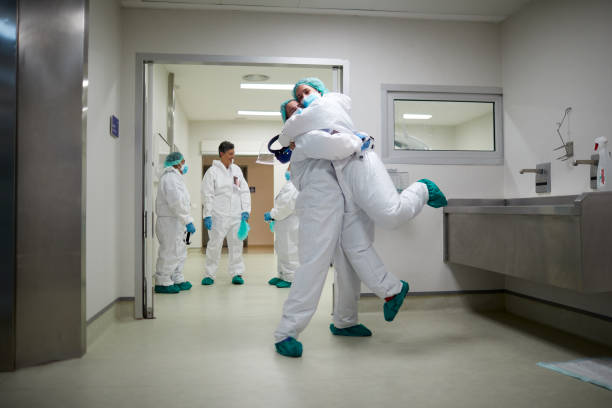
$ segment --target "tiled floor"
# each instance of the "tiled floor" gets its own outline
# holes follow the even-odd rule
[[[20,370],[14,373],[0,375],[0,407],[208,407],[531,407],[612,407],[612,392],[535,366],[538,361],[556,361],[588,356],[612,355],[611,350],[503,313],[479,314],[460,310],[402,311],[394,323],[385,323],[381,313],[362,313],[362,322],[374,331],[374,337],[363,339],[333,337],[329,331],[331,304],[331,281],[327,286],[317,314],[301,338],[304,344],[304,356],[300,359],[285,358],[274,353],[272,333],[280,317],[280,309],[288,292],[265,284],[272,275],[274,260],[270,254],[253,251],[245,256],[248,270],[245,286],[232,286],[228,275],[220,271],[216,284],[211,287],[200,286],[203,255],[191,253],[186,266],[186,274],[195,287],[178,295],[158,295],[155,300],[157,320],[117,323],[93,345],[84,358]],[[224,255],[221,271],[227,262]]]

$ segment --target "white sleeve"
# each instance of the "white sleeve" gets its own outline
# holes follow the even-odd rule
[[[320,100],[314,102],[310,107],[303,110],[301,114],[295,114],[285,122],[282,131],[278,140],[282,146],[288,146],[291,141],[295,141],[301,135],[312,130],[323,129],[332,129],[341,130],[349,132],[354,131],[354,126],[350,116],[351,102],[349,97],[345,95],[336,93],[324,95]]]
[[[275,207],[270,211],[270,215],[272,219],[278,220],[282,220],[292,215],[295,211],[295,205],[297,197],[299,193],[295,187],[289,181],[281,190],[281,191],[275,200]]]
[[[185,200],[181,191],[178,187],[178,184],[183,180],[177,179],[178,175],[170,173],[161,179],[161,187],[167,202],[168,206],[174,215],[180,219],[183,225],[186,225],[194,221],[190,213],[191,209],[189,205],[189,200]]]
[[[250,189],[247,182],[242,173],[239,167],[237,167],[240,174],[240,192],[241,206],[242,212],[246,212],[251,213],[251,202]]]
[[[215,185],[213,171],[212,173],[212,166],[205,174],[202,181],[201,186],[201,197],[203,209],[203,218],[207,217],[212,216],[212,210],[214,195]]]
[[[304,156],[312,159],[337,160],[342,160],[361,150],[362,142],[359,137],[351,133],[339,133],[331,134],[328,132],[320,130],[314,130],[301,135],[296,142],[296,148],[299,148]]]

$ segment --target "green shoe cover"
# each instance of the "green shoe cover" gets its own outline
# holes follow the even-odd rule
[[[239,285],[245,284],[243,279],[240,275],[237,275],[232,278],[232,284]]]
[[[278,288],[290,288],[292,283],[283,280],[279,280],[279,281],[275,286]]]
[[[155,293],[166,294],[175,294],[180,292],[180,288],[176,285],[164,286],[160,285],[156,285],[154,291],[155,289]]]
[[[192,284],[188,281],[186,281],[176,284],[175,285],[182,291],[186,291],[191,289],[192,288]]]
[[[281,281],[281,279],[277,277],[273,277],[275,278],[271,278],[268,282],[268,284],[273,285],[277,285],[277,283]]]
[[[341,336],[358,337],[368,337],[372,335],[372,332],[366,327],[362,324],[340,329],[336,328],[333,323],[330,326],[330,330],[333,335]]]
[[[393,321],[395,317],[399,311],[407,294],[409,290],[409,287],[408,283],[402,280],[402,289],[400,293],[395,296],[390,300],[384,303],[383,311],[385,320],[389,322]]]
[[[276,351],[280,354],[284,356],[291,357],[301,357],[303,349],[302,344],[298,341],[291,337],[289,337],[284,340],[280,342],[275,343]]]
[[[213,279],[209,277],[205,277],[202,281],[201,284],[204,285],[212,285],[214,284],[214,280]]]

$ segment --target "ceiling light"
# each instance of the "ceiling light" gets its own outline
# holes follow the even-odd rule
[[[294,86],[293,84],[271,84],[251,83],[253,84],[247,83],[241,83],[240,86],[241,89],[247,89],[270,90],[292,90]]]
[[[88,79],[84,79],[83,82],[82,86],[84,87],[88,87]]]
[[[254,82],[261,82],[269,80],[269,76],[262,74],[247,74],[242,77],[243,81]]]
[[[82,112],[86,112],[88,109],[88,107],[83,107],[82,110]]]
[[[428,114],[414,114],[407,113],[403,114],[403,119],[418,120],[422,120],[431,119],[432,117],[432,115]]]
[[[248,116],[280,116],[280,112],[276,111],[254,111],[240,110],[236,113],[239,115]]]

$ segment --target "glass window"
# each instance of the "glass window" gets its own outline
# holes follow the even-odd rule
[[[445,87],[426,88],[397,86],[383,86],[383,110],[385,126],[383,126],[382,154],[384,162],[391,163],[440,164],[503,164],[501,113],[501,90],[496,89]],[[484,90],[496,93],[483,93]]]

